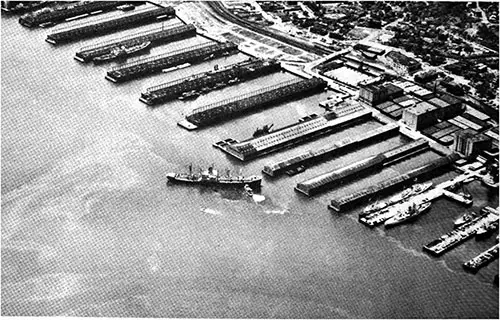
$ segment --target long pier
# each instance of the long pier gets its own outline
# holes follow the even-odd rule
[[[224,43],[204,43],[162,54],[138,60],[113,68],[107,72],[106,79],[115,82],[123,82],[156,73],[162,72],[162,70],[188,63],[190,64],[216,58],[224,55],[228,55],[237,51],[237,45],[230,42]]]
[[[249,93],[197,108],[187,115],[185,122],[179,122],[179,125],[185,127],[189,130],[208,125],[225,120],[245,112],[265,107],[269,107],[277,103],[292,99],[296,97],[314,93],[322,90],[326,87],[327,83],[319,78],[303,79],[297,78],[282,83],[260,89]],[[186,127],[186,123],[190,123],[192,127]]]
[[[19,23],[24,26],[30,28],[36,27],[45,23],[56,23],[61,22],[69,18],[101,12],[109,11],[114,9],[118,6],[128,3],[138,4],[134,1],[121,2],[123,1],[94,1],[92,2],[74,4],[74,3],[65,4],[64,6],[44,12],[30,13],[19,18]]]
[[[328,113],[322,116],[319,116],[284,127],[260,137],[253,138],[240,142],[216,143],[214,146],[234,157],[242,161],[252,159],[290,146],[299,144],[332,131],[340,129],[344,127],[360,121],[371,119],[371,111],[364,109],[341,118],[335,118],[333,113]]]
[[[255,60],[251,59],[242,62],[226,66],[219,70],[199,73],[188,77],[151,87],[141,94],[140,102],[141,101],[149,105],[154,105],[181,97],[184,92],[192,92],[203,93],[238,83],[243,81],[252,79],[281,70],[280,65],[276,60]]]
[[[295,190],[309,196],[311,196],[334,185],[346,182],[346,181],[354,176],[359,177],[364,173],[379,170],[393,162],[407,157],[418,152],[428,149],[429,145],[427,141],[423,139],[420,139],[377,155],[366,158],[351,164],[317,176],[301,182],[296,185]]]
[[[71,28],[71,29],[58,31],[47,36],[46,41],[52,44],[57,44],[66,43],[82,39],[115,32],[121,29],[128,29],[142,24],[151,23],[163,18],[173,18],[175,15],[175,10],[171,7],[165,7],[149,10],[145,10],[137,13],[116,18],[115,19],[98,21],[91,24],[84,24]]]
[[[487,250],[483,252],[477,256],[468,261],[463,264],[464,269],[465,269],[472,272],[477,272],[479,269],[493,261],[497,259],[499,255],[499,244],[496,244]]]
[[[475,235],[478,229],[484,225],[498,220],[498,214],[487,212],[483,215],[477,216],[471,221],[451,231],[437,239],[423,246],[423,250],[435,256],[439,256],[440,255]]]
[[[371,142],[397,132],[399,128],[397,124],[391,123],[367,132],[354,137],[345,138],[339,141],[316,150],[312,150],[293,156],[292,157],[265,165],[262,171],[269,176],[277,176],[288,170],[296,168],[300,166],[307,166],[325,159],[335,156],[359,146],[363,144]]]
[[[145,31],[140,32],[132,35],[115,39],[105,42],[95,44],[81,48],[75,55],[75,59],[81,62],[89,62],[97,57],[108,54],[116,47],[125,46],[125,47],[137,45],[145,42],[150,41],[152,46],[174,41],[188,38],[196,35],[196,28],[192,25],[178,25],[167,29],[160,27]]]
[[[430,163],[410,171],[411,172],[404,173],[392,178],[387,179],[374,186],[370,186],[359,191],[331,200],[329,208],[337,211],[341,211],[353,206],[363,200],[368,198],[394,189],[400,186],[404,183],[412,180],[418,177],[424,176],[434,171],[448,166],[461,157],[457,154],[453,153],[452,154],[433,161]]]

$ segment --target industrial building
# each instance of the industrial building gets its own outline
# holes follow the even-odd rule
[[[480,133],[479,134],[473,130],[469,129],[466,129],[456,132],[454,136],[455,137],[453,146],[453,150],[461,155],[465,157],[473,157],[478,155],[480,151],[485,150],[490,150],[492,145],[492,138],[484,134]]]

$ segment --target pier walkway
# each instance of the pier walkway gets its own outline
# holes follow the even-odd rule
[[[293,156],[292,157],[265,165],[262,171],[269,176],[277,176],[288,170],[298,168],[296,167],[310,165],[318,162],[326,158],[333,157],[359,146],[376,140],[398,132],[398,125],[391,123],[367,132],[354,137],[345,138],[339,141],[316,150],[312,150]]]
[[[30,28],[36,27],[48,23],[58,23],[66,20],[72,18],[108,11],[115,9],[117,6],[129,3],[136,4],[140,4],[145,2],[125,1],[92,1],[94,2],[80,3],[68,3],[61,7],[55,9],[49,10],[46,12],[31,13],[24,15],[19,18],[19,23],[24,26]]]
[[[470,238],[475,235],[478,229],[485,225],[495,221],[498,221],[499,219],[498,213],[488,212],[486,214],[475,217],[473,220],[457,228],[424,246],[423,250],[433,255],[438,256],[442,254],[446,251],[456,246],[462,242]]]
[[[327,133],[339,129],[356,122],[366,120],[371,117],[371,112],[364,109],[341,118],[335,118],[332,113],[328,113],[322,116],[317,116],[308,120],[299,122],[279,129],[265,135],[240,142],[229,143],[225,144],[216,143],[214,146],[218,147],[223,151],[240,160],[244,161],[264,155],[283,148],[298,144]]]
[[[163,18],[173,18],[175,15],[175,10],[171,7],[163,7],[150,10],[146,10],[132,14],[118,17],[114,19],[99,21],[89,24],[83,24],[64,30],[57,31],[47,36],[46,41],[54,45],[64,43],[80,40],[84,38],[87,38],[115,32],[125,29],[129,29],[141,24],[151,23]]]
[[[397,147],[391,150],[361,160],[344,167],[338,168],[301,182],[296,185],[295,190],[309,196],[316,194],[332,186],[347,182],[354,176],[358,177],[367,172],[372,172],[380,170],[385,166],[410,156],[418,152],[422,152],[428,148],[427,140],[421,139],[402,146]]]

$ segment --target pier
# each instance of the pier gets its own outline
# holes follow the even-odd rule
[[[326,82],[318,78],[304,79],[297,78],[282,83],[267,87],[239,96],[231,98],[194,109],[193,111],[186,116],[186,121],[197,127],[205,126],[228,119],[249,111],[271,106],[278,103],[292,99],[292,98],[301,97],[321,91],[326,88]],[[178,123],[182,126],[183,122]]]
[[[344,127],[360,121],[366,120],[371,118],[371,111],[364,109],[341,118],[335,118],[333,113],[328,113],[322,116],[313,117],[308,120],[299,122],[279,129],[265,135],[240,142],[228,143],[216,143],[214,146],[234,157],[242,161],[244,161],[264,155],[275,151],[281,149],[302,143],[311,139],[327,133]]]
[[[398,147],[386,152],[360,160],[345,167],[340,168],[320,175],[299,183],[296,185],[295,190],[309,196],[311,196],[334,185],[338,185],[347,182],[349,179],[360,176],[364,173],[380,170],[384,167],[397,161],[408,157],[414,154],[428,149],[429,145],[427,141],[423,139],[421,139],[399,147]]]
[[[471,221],[455,229],[435,240],[424,246],[423,245],[423,250],[435,256],[439,256],[440,255],[475,235],[478,229],[484,225],[498,220],[498,214],[491,212],[487,212],[482,215],[476,217]]]
[[[41,12],[35,14],[33,13],[27,14],[19,18],[19,23],[24,26],[30,28],[36,27],[46,23],[57,23],[62,22],[70,18],[83,16],[96,13],[99,13],[112,10],[119,6],[127,3],[136,4],[141,4],[146,2],[141,2],[129,1],[125,2],[119,1],[94,1],[92,2],[82,3],[78,4],[72,3],[65,4],[64,7],[51,11]]]
[[[101,43],[91,45],[80,49],[75,55],[75,59],[81,62],[89,62],[97,57],[108,54],[114,49],[118,47],[129,47],[150,41],[152,46],[184,39],[195,36],[196,34],[196,28],[192,25],[178,25],[171,28],[164,29],[163,27],[156,28],[120,38]]]
[[[483,252],[477,256],[468,261],[463,264],[464,269],[475,273],[476,272],[481,268],[485,266],[491,262],[497,259],[499,255],[499,244],[494,245],[494,246]]]
[[[292,170],[300,166],[307,166],[318,162],[327,158],[331,158],[349,150],[374,141],[398,132],[398,124],[391,123],[378,128],[361,134],[357,136],[345,138],[339,141],[316,150],[312,150],[293,156],[292,157],[265,165],[262,172],[270,176],[277,176],[288,170]]]
[[[149,105],[154,105],[178,98],[182,99],[183,93],[190,92],[198,94],[209,92],[218,89],[275,72],[280,71],[280,64],[275,60],[255,60],[251,59],[246,61],[226,66],[221,69],[197,74],[188,77],[151,87],[141,94],[140,102],[141,101]]]
[[[395,189],[405,183],[419,177],[425,176],[439,169],[442,169],[451,165],[452,163],[460,158],[459,154],[452,153],[452,154],[433,161],[425,165],[395,177],[387,179],[374,186],[370,186],[359,191],[332,200],[328,208],[338,211],[342,211],[357,204],[363,200],[380,194],[384,192],[388,192]]]
[[[66,43],[79,40],[86,38],[93,37],[114,32],[125,29],[129,29],[138,25],[155,22],[163,18],[173,18],[175,15],[175,10],[171,7],[165,7],[149,10],[145,10],[137,13],[124,16],[109,20],[104,20],[89,24],[84,24],[73,27],[70,29],[58,31],[47,36],[46,41],[52,44],[57,44]]]
[[[224,43],[204,43],[154,56],[138,60],[113,68],[107,72],[106,79],[115,82],[123,82],[156,73],[162,72],[162,70],[186,64],[191,64],[200,62],[237,52],[237,45],[230,42]]]

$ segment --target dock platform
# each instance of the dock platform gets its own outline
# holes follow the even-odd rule
[[[499,244],[496,244],[487,250],[483,252],[477,256],[468,261],[463,264],[464,269],[471,272],[475,273],[476,272],[481,268],[485,266],[491,262],[497,259],[498,259],[499,253]]]
[[[171,7],[164,7],[150,10],[146,10],[136,13],[119,17],[114,19],[98,21],[94,23],[77,25],[69,29],[57,31],[51,34],[47,35],[46,41],[54,45],[76,41],[86,38],[92,37],[115,32],[125,29],[129,29],[139,25],[150,23],[157,21],[164,18],[173,18],[175,15],[175,10]]]
[[[141,94],[140,101],[150,105],[154,105],[176,99],[182,99],[185,92],[193,92],[198,95],[242,82],[275,72],[280,71],[280,64],[275,60],[262,60],[250,59],[245,61],[229,65],[217,70],[199,73],[188,77],[151,87]]]
[[[192,111],[186,116],[186,120],[200,127],[205,126],[235,117],[245,112],[271,106],[277,103],[289,100],[293,98],[299,97],[325,90],[327,83],[319,78],[304,79],[296,78],[288,81],[267,87],[239,96],[234,97],[221,101],[197,108]]]
[[[364,109],[341,118],[334,118],[331,112],[321,116],[312,117],[308,120],[299,122],[276,130],[265,135],[258,137],[220,147],[221,150],[241,161],[245,161],[285,148],[300,144],[312,139],[360,121],[365,121],[371,118],[371,111]]]
[[[378,195],[384,192],[388,192],[400,186],[404,183],[412,180],[418,177],[424,177],[434,171],[450,166],[455,161],[461,157],[457,154],[453,153],[451,155],[437,159],[425,165],[395,177],[387,179],[374,186],[371,186],[356,192],[331,200],[329,208],[336,211],[342,211],[353,206],[363,200],[373,196]]]
[[[487,212],[486,214],[480,215],[476,217],[471,221],[451,231],[437,239],[423,246],[423,250],[435,256],[439,256],[440,255],[475,235],[478,229],[484,225],[498,220],[498,214]]]
[[[390,150],[358,161],[347,166],[338,168],[301,182],[296,185],[295,190],[309,196],[316,194],[332,186],[348,182],[353,176],[360,177],[363,173],[372,172],[380,170],[385,166],[408,157],[416,153],[421,152],[429,148],[429,143],[424,139],[419,139],[408,144],[394,148]]]
[[[213,59],[220,56],[227,55],[237,52],[237,45],[230,42],[224,43],[204,43],[154,56],[138,60],[112,68],[111,70],[107,72],[106,79],[115,82],[123,82],[153,74],[162,72],[162,70],[188,63],[191,64]]]
[[[398,132],[399,128],[397,124],[391,123],[378,128],[361,134],[355,137],[351,137],[345,138],[339,141],[316,150],[312,150],[293,156],[292,157],[265,165],[262,172],[272,177],[277,176],[289,170],[302,166],[308,166],[319,161],[339,155],[363,144],[369,143]]]
[[[95,44],[81,48],[75,55],[75,59],[84,63],[92,61],[94,58],[108,54],[114,49],[121,46],[128,47],[140,44],[146,42],[151,42],[151,46],[155,46],[161,44],[184,39],[195,36],[196,34],[196,28],[192,25],[177,25],[173,27],[165,29],[166,28],[161,27],[137,33],[124,37],[100,43]]]

